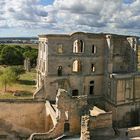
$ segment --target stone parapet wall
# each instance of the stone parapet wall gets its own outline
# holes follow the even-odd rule
[[[95,138],[95,137],[102,136],[114,136],[114,132],[112,128],[112,112],[103,112],[105,113],[101,113],[95,116],[91,116],[90,114],[83,115],[81,118],[81,140],[91,140]],[[97,111],[96,109],[95,111]]]
[[[90,128],[90,129],[103,128],[108,127],[112,127],[112,112],[108,112],[104,114],[100,114],[97,116],[90,116],[89,120],[90,118],[90,126],[89,124]]]
[[[11,134],[9,135],[14,135],[19,136],[17,135],[29,136],[31,133],[36,132],[44,132],[45,130],[45,103],[43,102],[35,102],[31,100],[29,101],[20,101],[16,100],[6,101],[2,100],[4,101],[0,102],[0,131],[7,133]]]

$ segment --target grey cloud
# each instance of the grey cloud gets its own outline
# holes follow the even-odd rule
[[[6,21],[1,23],[0,24],[0,28],[4,27],[19,27],[36,29],[37,28],[46,28],[51,31],[52,30],[57,30],[61,32],[65,32],[77,30],[94,32],[101,31],[114,32],[121,31],[126,33],[128,29],[128,31],[134,29],[134,34],[136,29],[140,29],[140,7],[140,0],[134,0],[130,3],[124,3],[123,0],[55,0],[52,5],[42,5],[38,2],[41,0],[0,0],[0,23],[2,20]]]

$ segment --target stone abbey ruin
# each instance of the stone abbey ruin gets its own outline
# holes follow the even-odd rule
[[[14,140],[23,139],[36,140],[63,139],[63,137],[68,137],[78,135],[80,140],[106,139],[111,140],[122,135],[126,137],[140,136],[140,128],[138,127],[140,124],[140,74],[138,71],[138,37],[132,36],[127,36],[111,34],[99,34],[79,32],[74,33],[69,35],[57,34],[39,35],[39,42],[38,61],[37,70],[37,89],[32,100],[27,100],[20,102],[16,101],[0,102],[0,107],[2,111],[0,121],[2,125],[0,129],[9,139],[14,137]],[[130,128],[136,126],[134,130]]]

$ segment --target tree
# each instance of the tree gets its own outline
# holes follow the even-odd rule
[[[21,52],[17,49],[11,46],[7,46],[3,48],[1,52],[1,60],[3,64],[10,65],[18,65],[23,64],[23,56]]]
[[[5,46],[6,48],[6,45],[4,44],[0,44],[0,54],[2,50]]]
[[[0,81],[2,85],[3,87],[4,85],[4,92],[8,91],[7,90],[7,85],[11,85],[12,83],[16,82],[17,78],[17,76],[16,72],[15,72],[9,67],[6,68],[2,71],[0,73]]]
[[[24,66],[12,66],[8,68],[12,70],[10,71],[13,71],[15,74],[17,78],[16,80],[19,80],[21,74],[25,73],[25,71],[23,67]]]
[[[33,49],[28,45],[27,44],[24,48],[25,51],[31,51]]]
[[[36,66],[36,64],[38,53],[37,49],[35,49],[31,48],[31,50],[27,50],[27,48],[23,54],[24,58],[26,59],[30,59],[31,66],[32,68],[35,64]]]
[[[25,49],[19,45],[14,45],[13,47],[17,49],[19,52],[24,53]]]

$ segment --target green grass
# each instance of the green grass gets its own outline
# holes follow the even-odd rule
[[[25,72],[24,74],[20,75],[20,76],[19,80],[15,83],[9,86],[7,86],[7,92],[5,93],[3,92],[4,86],[3,88],[1,84],[0,87],[0,99],[28,99],[32,98],[33,94],[35,91],[36,87],[35,86],[36,72],[37,71],[33,70],[30,72]],[[18,96],[13,96],[13,95],[15,92],[19,94]]]

